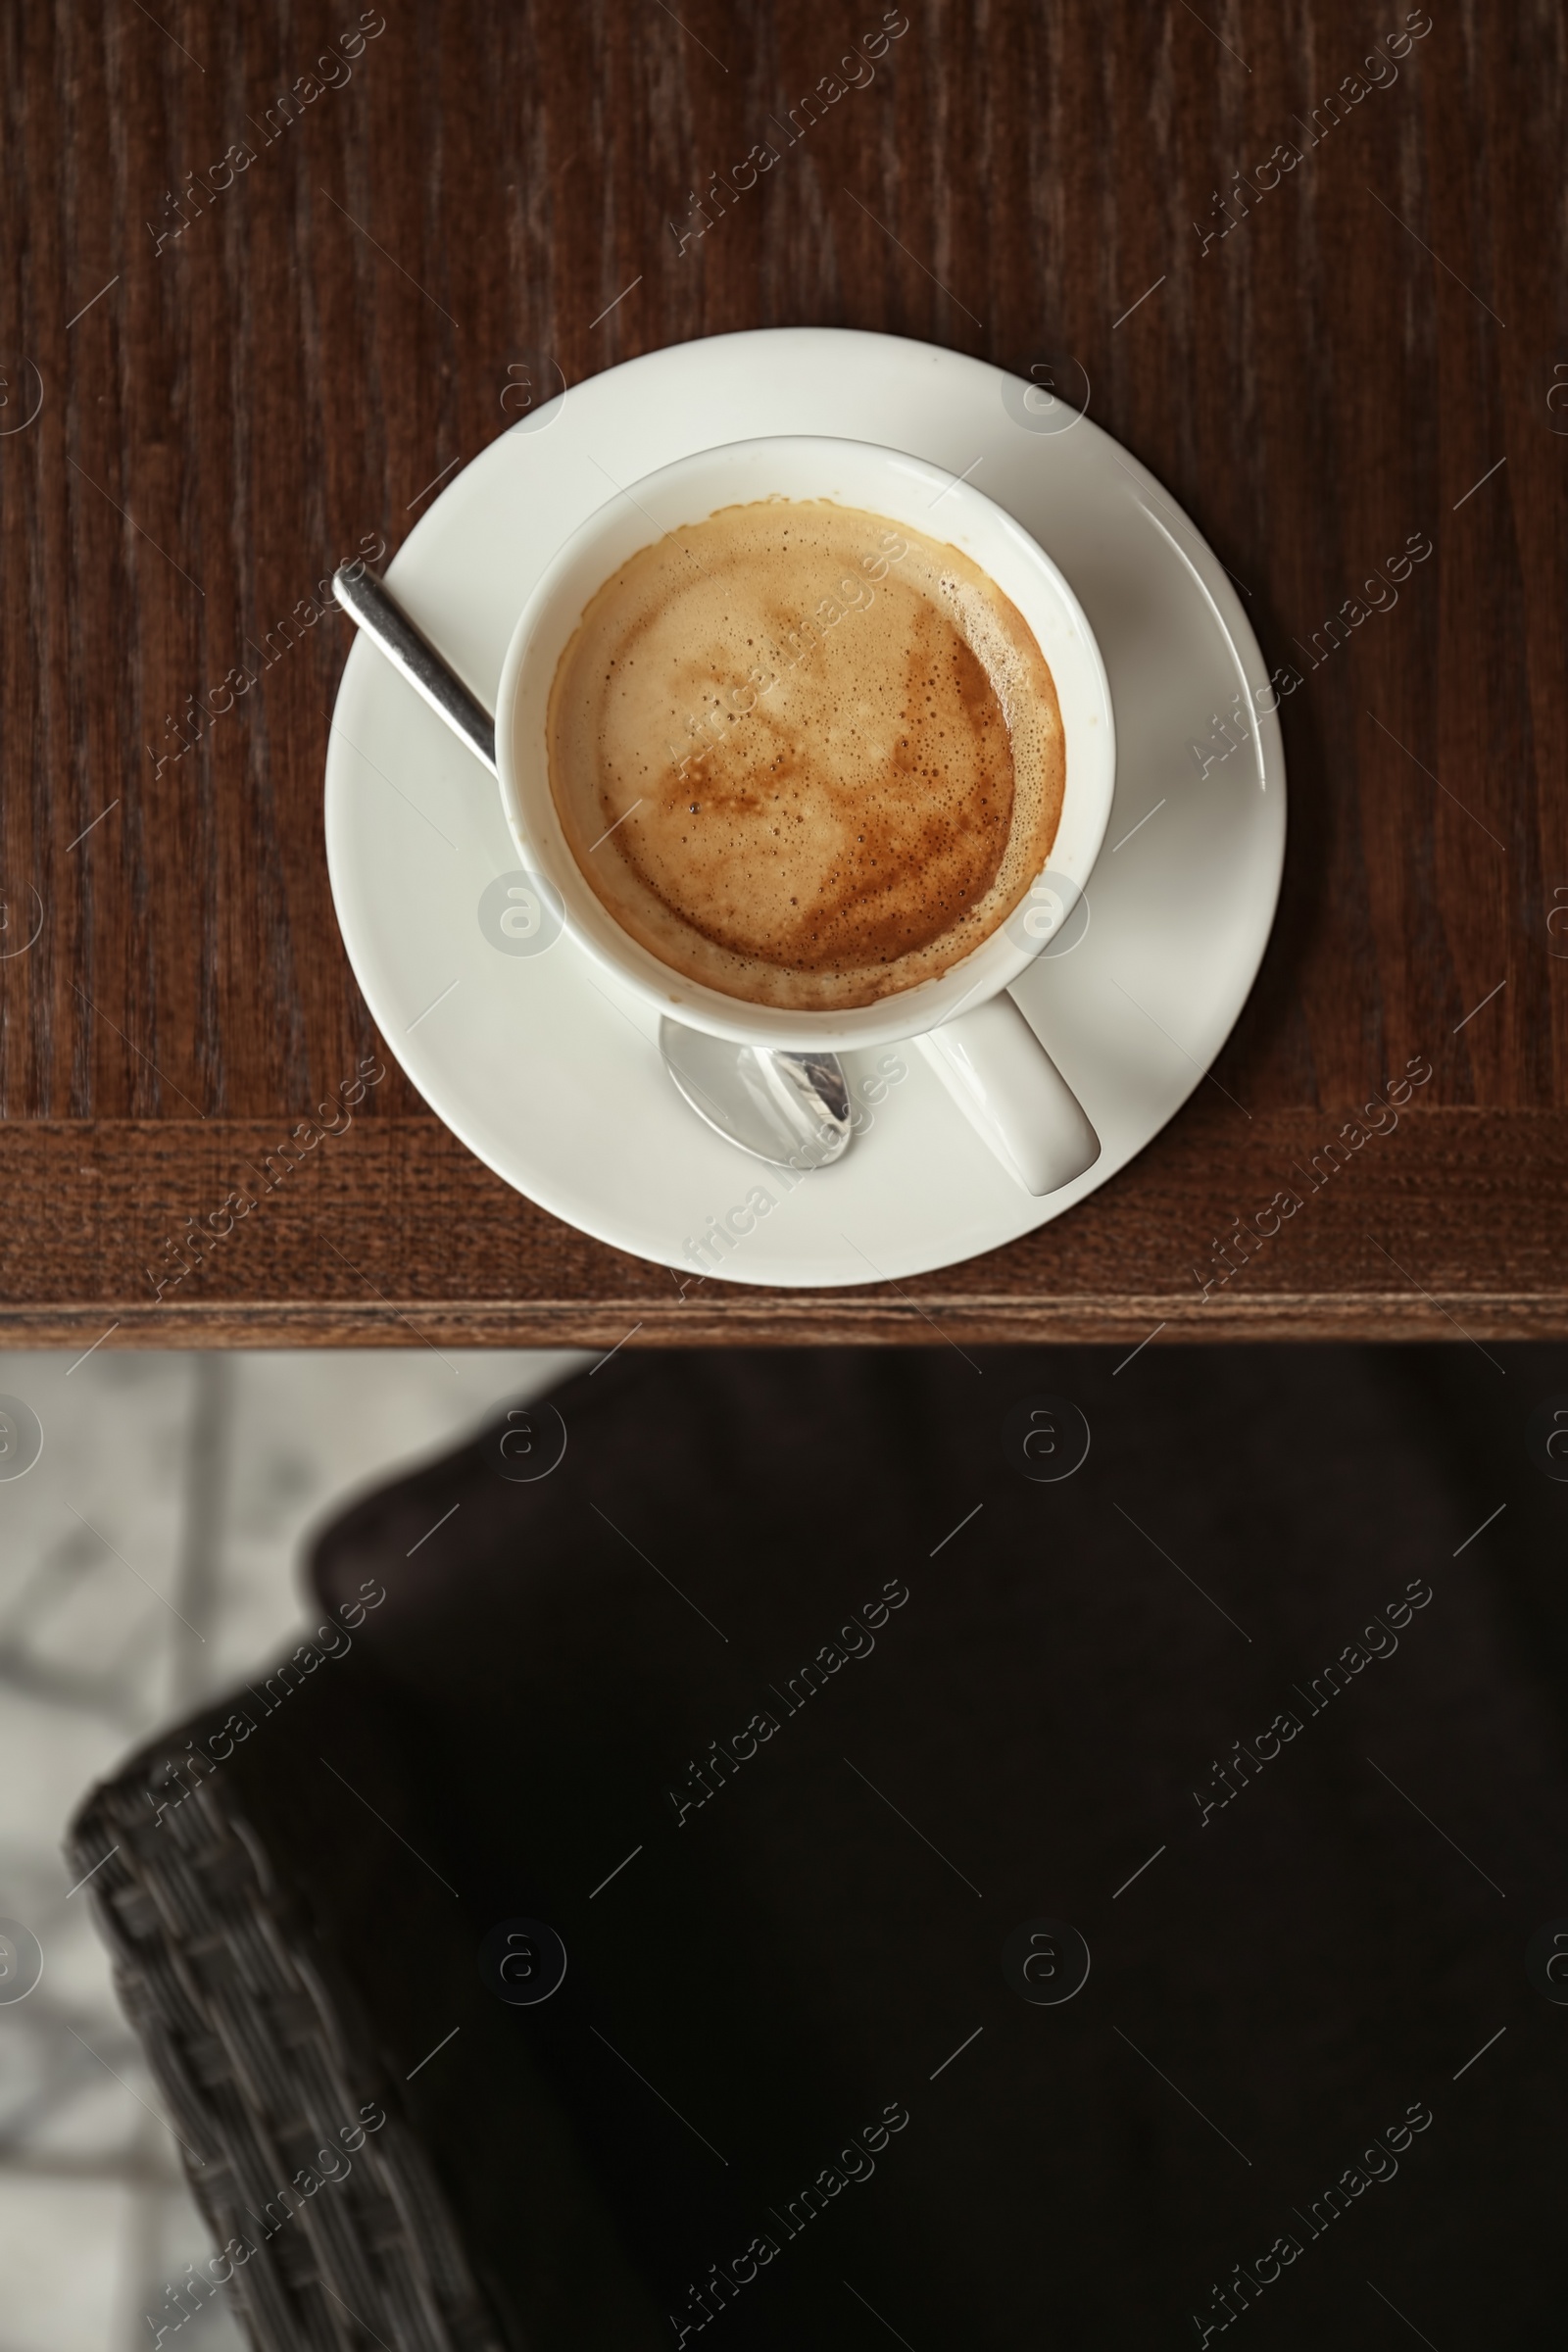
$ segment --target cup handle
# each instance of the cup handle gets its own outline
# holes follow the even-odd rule
[[[1101,1155],[1101,1142],[1083,1109],[1011,997],[1004,992],[914,1041],[953,1097],[1001,1160],[1032,1196],[1049,1195],[1087,1171]]]

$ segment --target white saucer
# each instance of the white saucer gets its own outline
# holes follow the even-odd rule
[[[1019,380],[961,354],[871,333],[807,328],[752,331],[675,346],[592,377],[497,439],[445,488],[389,566],[388,585],[490,709],[515,617],[556,548],[587,514],[641,476],[706,445],[775,433],[837,434],[897,447],[969,478],[1019,519],[1062,569],[1088,613],[1110,676],[1119,751],[1114,808],[1077,946],[1040,960],[1017,986],[1024,1008],[1102,1136],[1102,1155],[1087,1175],[1043,1200],[1024,1194],[962,1117],[920,1054],[900,1048],[892,1084],[874,1075],[878,1055],[846,1056],[852,1083],[870,1092],[866,1124],[841,1162],[797,1181],[746,1155],[696,1120],[663,1070],[649,1018],[590,966],[567,935],[536,955],[504,949],[487,886],[518,868],[495,783],[369,643],[353,644],[340,686],[326,766],[325,841],[337,912],[356,977],[385,1041],[429,1105],[493,1171],[554,1214],[614,1247],[692,1275],[778,1286],[840,1286],[923,1273],[1001,1246],[1068,1210],[1143,1150],[1191,1094],[1236,1021],[1260,962],[1278,898],[1285,838],[1285,766],[1277,718],[1263,714],[1203,776],[1190,747],[1268,675],[1226,570],[1152,476],[1087,416],[1054,432],[1060,410],[1031,416]]]

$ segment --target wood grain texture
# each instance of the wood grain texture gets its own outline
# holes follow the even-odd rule
[[[739,8],[399,6],[340,7],[11,10],[0,26],[10,266],[0,275],[0,1328],[11,1343],[229,1344],[463,1342],[875,1338],[1233,1336],[1568,1333],[1562,1220],[1568,1126],[1568,888],[1567,582],[1568,280],[1561,194],[1565,20],[1547,3],[1440,5],[1403,57],[1367,67],[1372,43],[1426,16],[1320,0],[1254,5],[915,5],[906,29],[788,146],[780,121],[883,21],[879,4]],[[159,1298],[161,1249],[379,1044],[341,951],[324,869],[320,777],[348,623],[314,612],[318,583],[370,533],[396,549],[436,478],[507,427],[508,368],[567,380],[695,334],[790,322],[856,325],[946,343],[1011,367],[1071,354],[1093,382],[1092,414],[1166,481],[1238,578],[1267,659],[1302,673],[1283,710],[1293,827],[1280,918],[1258,984],[1214,1075],[1189,1108],[1130,1169],[1057,1226],[939,1277],[829,1296],[696,1287],[588,1242],[508,1192],[433,1122],[394,1067],[355,1122]],[[1418,1102],[1205,1299],[1212,1249],[1414,1053],[1435,1065]],[[1332,650],[1325,623],[1413,533],[1435,551]],[[767,139],[780,161],[681,247],[706,189]],[[232,708],[177,725],[231,675]]]

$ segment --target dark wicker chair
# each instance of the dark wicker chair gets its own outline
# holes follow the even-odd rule
[[[1174,1350],[958,1351],[624,1355],[346,1509],[312,1546],[314,1617],[292,1663],[133,1758],[83,1805],[72,1838],[219,2254],[207,2285],[169,2286],[170,2331],[203,2292],[224,2292],[265,2352],[731,2347],[1118,2347],[1203,2337],[1261,2298],[1260,2344],[1386,2346],[1389,2300],[1434,2340],[1522,2346],[1547,2340],[1556,2122],[1543,2081],[1562,2021],[1525,1974],[1527,1935],[1568,1907],[1564,1587],[1557,1569],[1568,1494],[1529,1462],[1527,1408],[1564,1378],[1560,1351],[1510,1349],[1504,1382],[1471,1349]],[[1435,2116],[1382,2183],[1313,2233],[1318,2195],[1417,2102]],[[1072,1476],[1040,1478],[1072,1425],[1051,1393],[1086,1413],[1094,1443]],[[1038,1997],[1073,1948],[1062,1924],[1088,1939],[1090,1980],[1065,2003]],[[548,2000],[515,2000],[552,1946],[523,1921],[563,1936],[567,1974]],[[1327,1676],[1381,1613],[1399,1646]],[[535,1936],[509,1978],[495,1958],[508,1931]],[[1268,2279],[1268,2247],[1292,2231],[1301,2250]]]
[[[94,1883],[99,1919],[112,1949],[117,1989],[164,2094],[197,2199],[220,2252],[193,2283],[171,2284],[159,2322],[172,2329],[220,2289],[232,2289],[257,2344],[327,2352],[375,2339],[416,2352],[499,2352],[503,2340],[478,2292],[443,2196],[416,2135],[395,2105],[355,1997],[275,1872],[231,1776],[201,1779],[186,1758],[190,1796],[172,1796],[167,1749],[150,1749],[89,1804],[74,1827],[74,1851],[110,1854]],[[217,1724],[204,1720],[189,1737],[214,1736]],[[156,1788],[164,1808],[155,1819],[147,1795]]]

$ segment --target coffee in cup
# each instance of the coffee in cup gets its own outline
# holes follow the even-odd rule
[[[557,663],[545,730],[551,798],[574,862],[615,923],[682,978],[758,1006],[827,1013],[869,1005],[947,972],[1000,929],[1049,862],[1066,786],[1065,740],[1053,673],[1023,614],[969,556],[911,527],[827,499],[774,497],[723,508],[638,550],[596,590]]]

